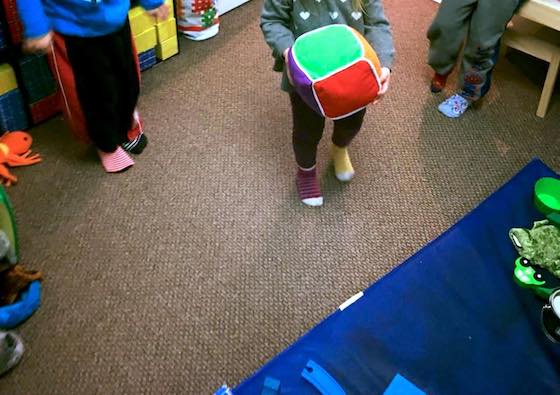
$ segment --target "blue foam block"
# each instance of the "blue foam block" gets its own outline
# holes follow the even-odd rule
[[[426,395],[426,394],[405,378],[398,373],[385,391],[383,395]]]
[[[280,387],[280,381],[270,377],[266,377],[264,382],[263,387],[261,394],[262,395],[279,395]]]

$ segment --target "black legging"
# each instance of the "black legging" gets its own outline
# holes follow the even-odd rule
[[[122,28],[111,34],[99,37],[81,37],[63,36],[69,60],[72,66],[79,100],[85,117],[89,136],[98,149],[107,152],[113,152],[118,145],[128,141],[127,133],[132,123],[132,116],[137,103],[139,92],[139,80],[128,19]]]
[[[320,115],[308,106],[297,93],[290,93],[290,99],[292,108],[293,120],[293,147],[297,164],[303,168],[309,168],[314,166],[316,162],[316,157],[317,147],[322,137],[325,123],[325,118]],[[334,129],[332,138],[332,142],[339,147],[345,147],[349,145],[352,140],[357,134],[361,128],[366,109],[364,109],[348,117],[334,121]]]

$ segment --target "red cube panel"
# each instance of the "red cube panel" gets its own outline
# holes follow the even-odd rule
[[[370,64],[366,60],[361,60],[329,77],[314,83],[313,88],[326,116],[330,118],[338,118],[353,111],[353,109],[364,107],[376,98],[380,87]]]

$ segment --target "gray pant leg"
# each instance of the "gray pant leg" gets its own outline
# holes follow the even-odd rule
[[[430,45],[428,57],[428,62],[437,74],[447,74],[452,70],[456,62],[459,53],[467,35],[470,18],[474,11],[479,0],[443,0],[436,16],[428,31],[427,37],[430,41]]]
[[[462,91],[462,95],[472,101],[479,99],[481,95],[481,90],[489,77],[489,73],[494,66],[494,54],[508,22],[512,17],[519,3],[519,0],[479,0],[478,5],[474,11],[471,19],[469,31],[463,57],[460,83]]]

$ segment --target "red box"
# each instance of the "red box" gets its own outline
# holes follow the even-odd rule
[[[10,33],[11,40],[13,44],[20,44],[23,40],[23,28],[19,16],[15,0],[1,0],[4,6],[4,10],[6,18],[7,26]]]
[[[56,93],[30,105],[30,111],[33,124],[37,124],[45,121],[60,113],[62,108],[60,91],[57,91]]]

